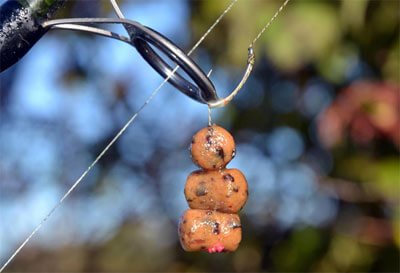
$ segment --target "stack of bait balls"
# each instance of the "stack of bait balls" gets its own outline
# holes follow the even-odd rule
[[[225,169],[226,165],[230,162],[235,155],[235,143],[233,138],[230,133],[221,127],[214,125],[202,129],[194,135],[190,148],[193,162],[203,169],[192,172],[188,177],[185,186],[184,193],[190,209],[186,210],[180,221],[179,228],[180,242],[185,251],[194,251],[205,250],[209,253],[227,251],[235,251],[241,240],[241,226],[240,219],[237,213],[242,209],[247,200],[248,194],[248,189],[247,182],[243,174],[238,169]]]

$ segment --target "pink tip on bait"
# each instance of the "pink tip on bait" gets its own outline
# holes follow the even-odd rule
[[[221,243],[217,243],[216,245],[207,249],[208,253],[216,253],[214,252],[220,253],[224,251],[224,247]]]

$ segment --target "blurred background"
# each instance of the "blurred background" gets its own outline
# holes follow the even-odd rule
[[[213,111],[213,121],[231,132],[237,141],[237,156],[228,167],[240,169],[248,178],[250,197],[240,216],[243,223],[243,240],[237,252],[224,254],[184,253],[179,244],[177,230],[179,217],[187,207],[183,193],[186,176],[196,168],[190,159],[188,148],[192,135],[207,124],[207,107],[188,98],[167,84],[132,125],[7,268],[7,272],[225,272],[356,272],[398,272],[400,239],[400,159],[400,78],[399,0],[309,1],[291,1],[255,46],[256,63],[254,72],[239,95],[227,107]],[[44,36],[19,63],[0,75],[0,261],[2,265],[159,84],[163,80],[140,57],[134,49],[117,41],[69,31],[53,31]],[[238,83],[246,64],[247,46],[283,2],[270,0],[247,0],[238,2],[192,56],[205,71],[213,70],[211,77],[221,97],[225,95]],[[126,17],[151,27],[167,36],[187,52],[231,2],[223,0],[173,1],[120,1],[121,7]],[[71,1],[58,13],[57,17],[115,17],[109,1]],[[111,25],[108,29],[124,33],[121,27]]]

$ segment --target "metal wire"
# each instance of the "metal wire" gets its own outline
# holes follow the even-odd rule
[[[127,37],[110,31],[99,28],[83,25],[65,23],[67,24],[53,25],[52,24],[52,29],[57,29],[72,30],[90,33],[118,40],[127,43],[131,45],[131,39]]]

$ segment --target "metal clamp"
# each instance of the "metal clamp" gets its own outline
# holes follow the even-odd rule
[[[218,99],[214,85],[205,74],[192,59],[183,52],[180,48],[167,38],[153,29],[144,26],[137,22],[123,18],[114,19],[112,18],[70,18],[66,19],[51,20],[42,24],[42,27],[53,29],[65,29],[88,32],[112,38],[128,43],[136,48],[139,53],[159,74],[180,91],[191,98],[201,103],[207,104],[212,101],[217,101]],[[95,23],[111,23],[124,25],[130,37],[128,38],[112,32],[101,29],[79,24],[92,24]],[[164,53],[169,59],[175,63],[189,76],[193,83],[184,78],[180,73],[174,72],[173,74],[174,69],[152,48],[154,47]]]

